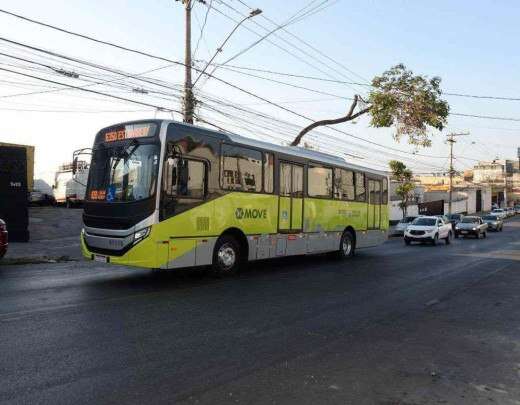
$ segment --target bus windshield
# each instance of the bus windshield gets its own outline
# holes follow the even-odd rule
[[[87,192],[88,200],[112,202],[125,202],[145,199],[155,194],[156,188],[160,149],[158,144],[141,144],[136,139],[119,145],[99,145],[93,152],[90,171],[90,179]]]

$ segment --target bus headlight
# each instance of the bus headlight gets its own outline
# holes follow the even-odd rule
[[[151,227],[146,227],[134,233],[134,241],[133,243],[135,244],[140,241],[144,239],[149,235]]]

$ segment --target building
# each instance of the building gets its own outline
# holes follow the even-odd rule
[[[479,184],[484,184],[492,187],[492,202],[502,206],[510,206],[515,202],[520,200],[520,177],[519,162],[507,159],[503,160],[496,159],[490,162],[479,162],[473,169],[473,182]]]

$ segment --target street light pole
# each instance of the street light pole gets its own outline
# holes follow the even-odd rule
[[[452,133],[447,135],[447,142],[449,143],[450,147],[450,159],[449,182],[449,201],[448,212],[451,216],[452,212],[452,205],[453,185],[453,177],[454,173],[453,158],[453,144],[456,143],[455,137],[460,136],[465,136],[470,134],[468,133]]]

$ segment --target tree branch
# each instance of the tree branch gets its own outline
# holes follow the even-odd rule
[[[290,146],[297,146],[300,144],[301,140],[305,134],[317,127],[327,125],[332,125],[350,121],[370,111],[370,106],[354,114],[354,111],[357,105],[360,97],[356,94],[348,112],[345,116],[335,119],[329,119],[317,121],[313,123],[302,129],[292,142]]]

